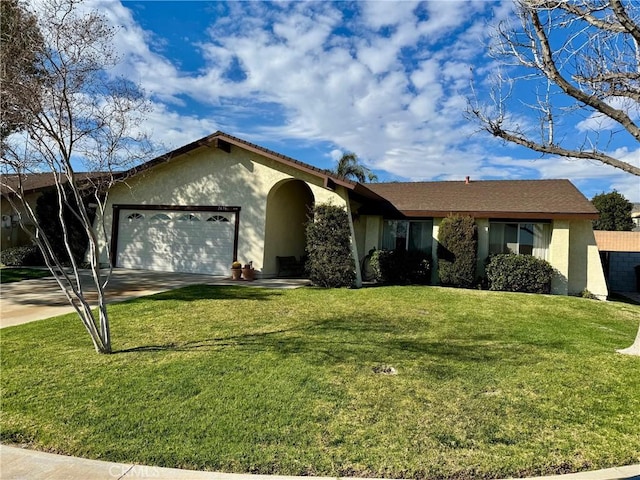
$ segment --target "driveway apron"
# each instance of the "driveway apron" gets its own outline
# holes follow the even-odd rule
[[[233,281],[226,277],[166,272],[155,272],[142,270],[114,269],[106,289],[107,304],[153,294],[190,285],[201,284],[216,285],[252,286],[270,288],[296,288],[309,284],[305,279],[261,279],[253,282]],[[28,280],[0,285],[0,328],[12,326],[73,312],[73,308],[53,277]],[[91,304],[96,305],[96,292],[92,285],[90,270],[82,270],[80,275],[83,288]]]

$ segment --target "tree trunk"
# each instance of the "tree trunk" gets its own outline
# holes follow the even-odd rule
[[[630,347],[623,349],[617,350],[618,353],[629,355],[640,356],[640,325],[634,342]]]

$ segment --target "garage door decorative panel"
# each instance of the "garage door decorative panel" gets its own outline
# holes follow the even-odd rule
[[[216,275],[226,275],[233,259],[234,230],[233,213],[208,212],[162,211],[144,210],[146,211],[121,210],[118,229],[117,254],[116,266],[127,268],[209,274]]]

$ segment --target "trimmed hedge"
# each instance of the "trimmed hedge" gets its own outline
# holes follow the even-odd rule
[[[442,285],[468,288],[473,286],[476,281],[477,247],[477,227],[473,218],[469,216],[452,215],[442,220],[439,228],[437,253],[439,278]]]
[[[551,282],[555,272],[553,267],[546,261],[529,255],[507,254],[500,254],[491,257],[485,271],[487,276],[490,290],[501,291],[548,294],[551,290]]]
[[[41,251],[37,246],[32,245],[30,246],[11,247],[0,252],[0,262],[5,265],[14,267],[37,266],[41,266],[45,264]]]
[[[377,250],[371,256],[370,264],[375,276],[375,280],[380,283],[393,285],[404,284],[429,284],[431,277],[431,259],[425,253],[417,251],[393,250]]]
[[[326,204],[321,204],[314,207],[306,228],[307,243],[306,248],[307,255],[306,270],[311,281],[316,285],[329,288],[348,287],[353,285],[356,277],[355,272],[355,265],[351,250],[351,235],[348,215],[344,208]]]

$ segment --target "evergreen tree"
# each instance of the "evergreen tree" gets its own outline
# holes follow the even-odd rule
[[[613,192],[597,194],[591,201],[600,213],[600,218],[592,223],[595,230],[622,231],[630,231],[635,227],[630,214],[634,205],[629,201],[620,193],[615,190]]]

